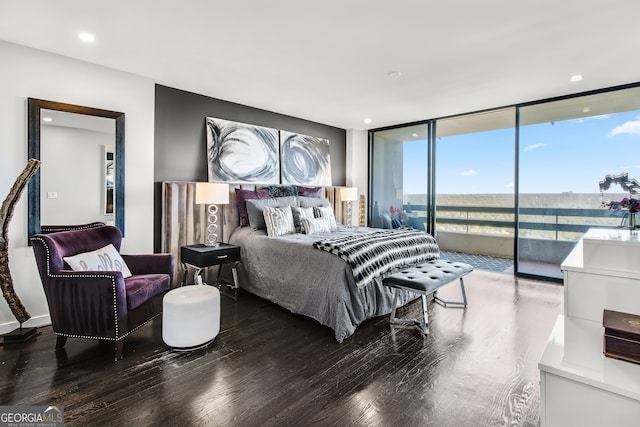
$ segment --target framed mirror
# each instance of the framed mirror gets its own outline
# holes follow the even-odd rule
[[[66,226],[101,221],[115,224],[125,235],[124,186],[125,179],[124,168],[124,129],[125,113],[32,98],[28,98],[28,157],[41,160],[43,165],[28,185],[28,239],[41,231],[41,226],[47,225]],[[56,124],[43,122],[45,118],[55,117]]]

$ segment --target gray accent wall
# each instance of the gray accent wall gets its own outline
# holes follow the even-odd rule
[[[283,130],[306,135],[324,138],[330,140],[330,149],[332,176],[332,186],[346,185],[346,130],[269,111],[217,99],[156,84],[155,91],[154,186],[154,248],[157,253],[160,249],[161,222],[162,214],[161,209],[162,181],[207,181],[205,117],[212,117]]]

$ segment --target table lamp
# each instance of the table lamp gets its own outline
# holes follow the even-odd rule
[[[217,231],[218,227],[217,222],[218,218],[217,215],[218,209],[217,204],[229,204],[229,188],[228,184],[224,183],[198,182],[196,185],[196,204],[203,204],[208,205],[207,238],[206,242],[204,244],[207,246],[217,246]]]
[[[346,207],[347,227],[352,227],[352,201],[356,200],[358,199],[357,188],[355,187],[341,187],[340,190],[340,197],[342,201],[346,203]]]

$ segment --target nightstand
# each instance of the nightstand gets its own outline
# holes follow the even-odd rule
[[[222,294],[237,300],[239,285],[238,286],[237,266],[241,260],[240,255],[240,247],[225,243],[219,243],[215,246],[208,246],[201,244],[182,246],[180,254],[184,273],[183,279],[183,283],[186,283],[187,269],[187,264],[195,268],[194,277],[194,283],[201,283],[202,279],[200,275],[202,269],[214,266],[219,266],[216,282],[216,286],[220,289]],[[231,264],[234,285],[227,283],[222,280],[222,269],[225,264]],[[222,286],[233,289],[233,294],[222,292]]]

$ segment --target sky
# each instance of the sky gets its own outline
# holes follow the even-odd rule
[[[608,174],[616,175],[625,172],[640,182],[640,111],[629,112],[526,126],[520,128],[520,193],[599,193],[598,183]],[[443,137],[436,141],[436,190],[438,194],[474,194],[514,193],[514,128],[491,131]],[[427,174],[425,166],[427,155],[426,141],[404,142],[404,167],[403,188],[404,194],[425,194]],[[614,186],[609,191],[617,193],[624,192],[620,187]]]

